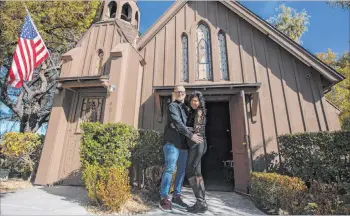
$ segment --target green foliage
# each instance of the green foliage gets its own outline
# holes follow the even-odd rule
[[[316,56],[327,64],[332,67],[345,77],[345,80],[344,80],[332,87],[331,91],[326,94],[326,98],[332,103],[338,107],[341,111],[340,118],[342,125],[342,130],[350,130],[350,72],[350,54],[349,52],[342,54],[338,59],[336,53],[332,52],[331,49],[328,49],[327,52],[321,53],[316,53]]]
[[[143,130],[139,130],[139,138],[137,143],[133,151],[133,155],[132,157],[135,162],[139,164],[144,171],[144,176],[145,188],[149,191],[154,194],[158,194],[160,185],[161,178],[163,171],[164,167],[164,160],[162,148],[163,148],[163,134],[156,131]]]
[[[328,2],[326,3],[330,4],[335,7],[339,7],[345,10],[345,9],[350,10],[350,1],[342,0],[328,0]]]
[[[120,167],[103,167],[96,165],[86,165],[83,171],[83,179],[90,199],[97,204],[102,207],[106,207],[109,211],[119,211],[122,206],[131,196],[130,190],[129,179],[128,174],[126,170]]]
[[[305,183],[300,178],[281,175],[274,173],[262,173],[252,172],[252,196],[254,201],[259,205],[271,213],[277,213],[286,212],[289,214],[297,215],[304,214],[312,215],[333,214],[341,214],[346,215],[350,213],[350,210],[347,206],[346,202],[341,201],[341,196],[338,192],[342,189],[336,183],[328,184],[320,183],[316,181],[312,181],[308,189]]]
[[[139,130],[139,138],[137,143],[134,149],[133,150],[133,158],[141,164],[143,168],[147,168],[153,166],[159,165],[163,165],[164,163],[164,158],[162,153],[163,143],[162,144],[163,138],[162,133],[161,133],[154,131],[143,130]]]
[[[309,20],[310,16],[307,13],[305,9],[303,10],[299,13],[293,8],[289,7],[287,7],[283,4],[276,8],[276,12],[278,12],[278,14],[266,20],[273,25],[279,30],[288,36],[293,40],[298,43],[301,43],[301,38],[304,33],[308,30]]]
[[[335,182],[350,182],[350,163],[349,159],[350,151],[350,131],[337,131],[335,132],[328,132],[306,133],[287,135],[278,137],[278,141],[280,145],[280,153],[283,160],[283,165],[289,175],[300,177],[305,181],[318,180],[326,183]]]
[[[98,11],[101,3],[97,0],[93,0],[91,1],[6,1],[0,3],[0,9],[1,13],[0,20],[0,65],[4,65],[8,68],[11,63],[11,60],[26,14],[25,5],[27,7],[36,26],[49,50],[54,53],[63,53],[74,46],[81,36],[87,30],[98,15]]]
[[[33,133],[29,133],[9,132],[4,135],[2,140],[0,153],[4,155],[5,159],[2,162],[2,166],[10,168],[12,173],[18,173],[23,178],[31,178],[32,174],[34,174],[37,168],[40,157],[43,144],[43,136]]]
[[[303,207],[301,204],[304,198],[307,191],[307,188],[305,184],[301,179],[297,178],[293,178],[286,176],[281,175],[274,173],[259,173],[253,172],[251,182],[252,180],[252,196],[255,202],[271,211],[277,212],[281,209],[291,214],[299,214],[303,211]]]
[[[338,193],[344,188],[334,183],[328,184],[321,183],[316,181],[311,182],[309,192],[307,196],[308,205],[305,209],[310,211],[314,214],[321,215],[333,214],[340,215],[350,215],[350,209],[345,202],[341,201],[342,196]],[[308,213],[310,212],[305,212]]]
[[[137,131],[133,128],[124,124],[119,123],[113,124],[89,123],[85,123],[81,125],[84,132],[82,138],[81,149],[80,153],[82,166],[85,167],[87,164],[92,165],[98,165],[104,167],[117,167],[128,168],[131,164],[130,160],[131,158],[131,148],[133,148],[136,142],[137,138]]]
[[[85,123],[81,125],[84,132],[81,144],[80,157],[82,165],[83,180],[90,199],[99,205],[105,207],[109,210],[114,211],[119,211],[121,207],[131,196],[129,182],[128,169],[131,164],[131,151],[135,144],[138,138],[138,132],[133,128],[122,123],[110,124],[103,124],[96,122],[98,123]]]

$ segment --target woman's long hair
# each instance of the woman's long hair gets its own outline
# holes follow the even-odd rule
[[[205,100],[203,95],[202,92],[198,91],[194,91],[189,97],[189,102],[191,106],[191,102],[194,97],[197,97],[199,101],[199,105],[198,109],[200,109],[204,111],[204,112],[206,111]],[[192,111],[193,109],[190,105],[191,109]]]

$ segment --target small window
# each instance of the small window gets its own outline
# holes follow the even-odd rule
[[[114,18],[116,17],[117,5],[115,1],[113,1],[108,4],[109,12],[109,18]]]
[[[98,53],[97,66],[97,74],[100,74],[102,72],[103,64],[104,53],[102,49],[98,49]]]
[[[197,79],[200,80],[207,80],[211,79],[212,72],[211,53],[211,48],[210,33],[209,29],[205,24],[201,23],[197,28],[196,37],[196,59],[197,75]]]
[[[221,30],[218,34],[218,39],[219,41],[218,46],[220,61],[220,65],[221,77],[223,80],[227,80],[229,79],[228,74],[227,54],[226,39],[225,35]]]
[[[182,43],[182,53],[181,57],[182,67],[181,80],[184,81],[188,81],[188,39],[187,35],[183,34],[181,39]]]
[[[128,22],[131,22],[132,11],[131,6],[127,3],[125,3],[122,8],[122,12],[121,19],[122,19]]]
[[[136,27],[138,30],[139,24],[139,18],[138,17],[139,15],[138,10],[135,14]]]

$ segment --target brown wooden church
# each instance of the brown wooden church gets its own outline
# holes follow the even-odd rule
[[[217,185],[227,181],[227,172],[234,180],[234,189],[249,194],[249,171],[266,169],[268,154],[272,152],[278,152],[279,146],[276,135],[310,131],[330,131],[340,129],[338,115],[340,111],[326,100],[324,95],[335,84],[345,78],[313,55],[237,2],[231,1],[176,1],[150,28],[143,36],[139,36],[140,12],[136,1],[106,0],[100,21],[93,24],[81,39],[77,46],[62,56],[63,63],[58,81],[60,92],[55,97],[40,163],[35,183],[41,185],[50,184],[61,181],[65,184],[80,184],[80,177],[71,177],[80,168],[79,155],[79,145],[82,132],[78,125],[85,121],[120,122],[140,128],[162,131],[166,121],[166,108],[170,101],[174,85],[183,84],[186,88],[188,94],[195,90],[203,91],[207,102],[208,115],[207,136],[209,149],[203,159],[203,169],[204,177],[210,186],[210,181]]]

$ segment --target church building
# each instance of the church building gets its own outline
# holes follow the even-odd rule
[[[167,116],[167,104],[171,102],[172,91],[175,85],[184,84],[188,95],[196,89],[204,93],[208,112],[207,134],[208,150],[203,159],[203,173],[207,187],[224,185],[242,193],[250,193],[250,172],[266,170],[269,157],[273,152],[278,153],[279,147],[276,137],[283,134],[340,130],[339,116],[340,110],[326,100],[325,95],[332,86],[344,79],[343,76],[265,21],[237,2],[233,1],[175,1],[169,9],[141,36],[139,32],[141,12],[138,7],[136,0],[105,0],[100,20],[92,25],[75,47],[62,56],[62,65],[58,85],[59,90],[55,97],[35,184],[44,185],[59,182],[70,185],[81,185],[79,153],[80,140],[82,133],[79,126],[82,122],[123,123],[139,128],[159,131],[163,131]]]

